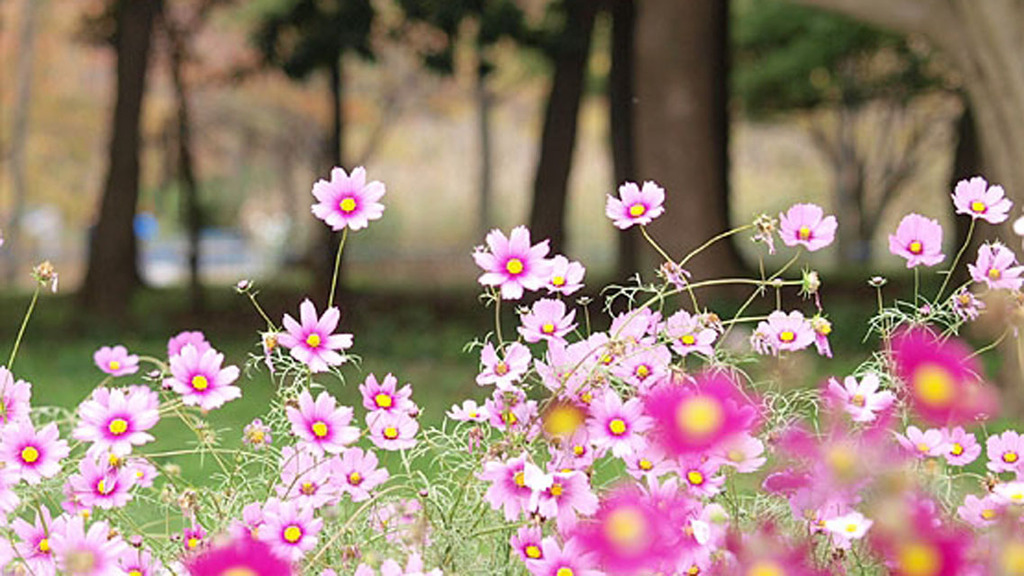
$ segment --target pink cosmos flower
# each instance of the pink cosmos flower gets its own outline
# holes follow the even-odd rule
[[[856,510],[843,515],[833,517],[825,522],[824,528],[832,537],[833,542],[840,548],[849,549],[851,545],[851,540],[858,540],[863,538],[874,522]]]
[[[67,517],[62,515],[53,519],[47,506],[41,506],[35,516],[34,524],[30,524],[22,518],[16,518],[9,526],[18,537],[20,541],[14,545],[14,550],[26,564],[31,573],[42,576],[55,574],[55,566],[50,538],[54,535],[62,533],[66,530]]]
[[[281,466],[280,483],[275,487],[277,495],[282,501],[293,501],[300,506],[315,509],[339,503],[341,496],[340,492],[332,481],[332,470],[336,459],[325,459],[322,454],[317,454],[305,448],[301,443],[299,448],[285,447],[281,453]]]
[[[973,219],[982,219],[992,224],[999,224],[1008,220],[1008,213],[1012,206],[1012,202],[1005,196],[1005,192],[1001,186],[989,186],[985,179],[981,177],[974,177],[968,180],[962,180],[958,182],[952,195],[957,214],[967,214]]]
[[[289,561],[281,559],[271,552],[270,547],[264,542],[247,537],[235,539],[224,545],[214,547],[185,561],[189,576],[223,576],[235,569],[239,575],[254,576],[290,576],[294,574]]]
[[[258,531],[264,522],[264,504],[257,502],[251,502],[243,507],[241,520],[237,519],[233,520],[229,528],[229,532],[233,538],[237,540],[244,539],[250,539],[258,542]],[[272,498],[265,504],[269,505],[271,501],[279,503],[279,500]]]
[[[709,357],[713,355],[713,345],[717,337],[716,331],[703,325],[699,317],[690,315],[686,310],[680,310],[667,319],[664,326],[664,331],[671,343],[672,350],[684,357],[691,353],[699,353]]]
[[[658,345],[650,348],[633,351],[623,358],[612,368],[611,373],[625,382],[643,391],[660,381],[669,374],[669,367],[671,360],[671,354],[667,347]]]
[[[556,293],[568,296],[576,292],[583,287],[583,278],[585,274],[585,268],[581,263],[574,261],[569,261],[564,255],[556,255],[550,260],[551,266],[550,275],[546,286],[549,293]]]
[[[484,406],[490,417],[489,424],[504,432],[509,432],[513,430],[529,432],[528,426],[533,426],[536,433],[535,419],[538,411],[537,400],[526,400],[525,392],[512,390],[505,393],[496,389],[491,398],[486,401]]]
[[[979,248],[977,260],[974,264],[967,264],[972,278],[976,282],[986,284],[990,290],[1002,289],[1019,290],[1024,281],[1021,276],[1024,271],[1024,266],[1014,266],[1017,262],[1015,254],[1008,248],[1000,243],[996,242],[991,244],[984,244]]]
[[[524,290],[535,291],[547,285],[550,274],[551,262],[545,259],[549,251],[549,242],[545,240],[535,245],[531,245],[530,232],[524,225],[513,228],[508,238],[498,229],[493,230],[486,235],[487,250],[478,246],[473,253],[474,262],[485,271],[478,279],[479,283],[485,286],[500,286],[502,299],[513,300],[521,298]]]
[[[990,494],[982,498],[972,495],[967,495],[963,505],[957,508],[957,515],[975,528],[985,528],[994,524],[1002,517],[1005,511],[1006,504],[1000,497]]]
[[[543,558],[542,545],[543,533],[539,526],[526,525],[521,527],[510,539],[510,544],[512,548],[520,557],[525,562],[539,560]]]
[[[645,449],[639,452],[635,452],[623,458],[626,466],[626,472],[634,478],[639,480],[648,476],[657,478],[675,470],[674,462],[665,458],[665,452],[655,445],[648,445]]]
[[[951,430],[948,429],[944,430],[945,437],[944,441],[948,449],[944,455],[948,464],[952,466],[965,466],[977,459],[981,452],[981,447],[972,433],[967,433],[963,428],[959,426]]]
[[[1024,454],[1024,437],[1013,430],[1006,430],[1002,434],[989,436],[986,443],[986,453],[989,461],[987,465],[988,469],[994,472],[1018,472],[1022,470]]]
[[[359,429],[349,425],[353,417],[353,408],[346,406],[338,406],[335,398],[325,391],[321,392],[314,401],[308,390],[303,390],[298,399],[298,408],[290,406],[286,408],[287,417],[292,426],[292,433],[317,454],[330,453],[335,454],[339,453],[359,438]]]
[[[68,520],[65,530],[50,535],[50,544],[57,568],[67,574],[86,576],[102,576],[119,573],[118,559],[125,551],[127,544],[118,536],[111,538],[111,527],[104,521],[93,522],[86,531],[83,517],[77,516]]]
[[[399,412],[413,414],[418,412],[418,406],[411,400],[412,390],[411,384],[407,384],[398,390],[398,380],[389,372],[379,384],[374,374],[369,374],[359,389],[362,395],[364,407],[370,411]]]
[[[335,483],[342,492],[350,495],[352,502],[360,502],[369,499],[371,491],[390,477],[386,468],[378,468],[378,458],[372,450],[363,451],[360,447],[353,447],[345,451],[332,465],[331,471]]]
[[[945,442],[945,436],[942,430],[932,428],[924,431],[915,426],[908,426],[905,436],[897,434],[897,439],[900,445],[904,447],[908,452],[918,458],[935,457],[943,456],[949,449]]]
[[[320,179],[313,185],[312,193],[318,202],[312,206],[312,213],[335,231],[339,231],[347,227],[353,231],[368,227],[369,221],[381,219],[385,207],[379,201],[385,193],[385,185],[378,181],[366,182],[366,170],[362,167],[356,167],[349,176],[343,168],[336,167],[332,169],[330,181]]]
[[[142,458],[129,458],[124,465],[134,475],[134,482],[138,487],[147,488],[152,486],[155,479],[159,474],[155,466],[148,461]]]
[[[258,532],[258,538],[269,545],[273,554],[277,557],[294,563],[300,561],[305,554],[317,546],[317,535],[323,527],[323,520],[314,517],[313,508],[301,507],[293,502],[283,502],[278,505],[264,509],[265,522]]]
[[[767,459],[764,455],[765,451],[765,445],[761,440],[749,434],[741,433],[728,438],[717,446],[712,459],[716,459],[724,466],[730,466],[740,473],[752,473],[758,470],[766,463]]]
[[[121,570],[129,576],[157,576],[166,572],[165,568],[159,560],[154,558],[151,552],[144,549],[128,548],[122,552],[118,560]]]
[[[757,421],[758,411],[740,391],[730,375],[725,372],[716,371],[697,374],[694,385],[674,383],[660,386],[644,398],[645,412],[653,418],[654,425],[650,437],[671,456],[690,455],[707,451],[729,438],[742,433],[749,433]]]
[[[206,542],[207,532],[201,525],[194,523],[190,526],[185,527],[182,531],[182,540],[184,547],[187,551],[194,551],[198,550],[204,546]]]
[[[337,352],[353,346],[353,336],[349,334],[334,334],[340,319],[340,311],[335,307],[328,308],[318,319],[314,304],[306,298],[300,306],[300,314],[301,324],[288,314],[284,315],[283,322],[286,332],[279,334],[278,341],[281,346],[289,348],[292,357],[308,366],[313,373],[326,372],[330,367],[342,365],[347,359]]]
[[[829,397],[838,401],[843,410],[849,414],[854,422],[869,422],[875,420],[877,413],[888,409],[895,401],[895,396],[891,391],[879,390],[880,383],[877,375],[873,373],[864,374],[859,384],[855,376],[849,376],[845,378],[842,385],[834,378],[829,378],[826,392]]]
[[[812,252],[828,246],[834,241],[838,222],[834,216],[825,216],[822,208],[813,204],[795,204],[785,213],[780,213],[780,226],[779,233],[784,243],[788,246],[802,245]]]
[[[419,429],[418,421],[406,414],[397,412],[393,413],[381,412],[368,414],[366,418],[369,429],[369,436],[372,443],[379,448],[390,451],[403,450],[415,446],[416,442],[415,437]]]
[[[484,386],[493,384],[500,390],[508,390],[528,371],[532,356],[529,349],[521,343],[513,342],[506,347],[503,357],[499,357],[498,353],[493,344],[488,341],[481,351],[481,363],[485,366],[476,379],[477,385]]]
[[[231,384],[239,377],[239,369],[235,366],[222,367],[224,355],[211,348],[201,353],[194,345],[186,344],[180,353],[170,358],[170,370],[172,377],[164,380],[164,385],[181,394],[184,405],[197,406],[204,410],[210,410],[218,408],[227,402],[241,397],[241,389]]]
[[[172,358],[180,353],[185,346],[190,344],[194,346],[199,354],[203,354],[207,350],[212,349],[212,347],[206,339],[204,334],[199,331],[184,331],[171,338],[168,342],[168,358]]]
[[[138,369],[138,362],[139,360],[137,355],[129,355],[127,350],[123,345],[118,345],[111,348],[107,346],[102,347],[93,354],[94,362],[99,369],[108,374],[114,376],[121,376],[135,373]]]
[[[553,537],[547,537],[542,540],[541,547],[541,557],[528,563],[527,567],[532,576],[601,576],[605,573],[595,569],[595,556],[591,553],[584,551],[576,540],[570,538],[561,548]]]
[[[530,311],[524,314],[520,314],[520,320],[522,324],[517,330],[527,342],[534,343],[543,340],[563,340],[568,333],[575,329],[575,309],[566,313],[566,305],[559,300],[549,299],[540,299],[534,303]]]
[[[527,464],[524,470],[526,484],[532,491],[529,508],[545,518],[554,518],[559,531],[564,534],[575,526],[578,516],[591,516],[598,508],[598,498],[593,492],[586,474],[574,471],[548,474],[531,464]]]
[[[157,393],[144,386],[134,386],[126,390],[120,389],[96,388],[90,398],[80,404],[78,409],[79,423],[72,434],[75,439],[92,443],[89,449],[90,453],[101,452],[111,452],[118,456],[127,456],[135,446],[140,446],[154,440],[153,436],[147,432],[159,422],[159,398]]]
[[[651,419],[643,414],[643,408],[638,398],[630,399],[624,403],[614,391],[609,389],[598,399],[593,402],[588,420],[588,432],[593,445],[600,449],[610,449],[615,456],[620,458],[643,449],[647,444],[643,434],[654,425]]]
[[[889,235],[889,250],[893,254],[907,259],[907,268],[913,268],[921,264],[928,266],[933,266],[941,262],[945,257],[942,251],[942,228],[937,220],[927,218],[915,213],[907,214],[901,221],[895,235]]]
[[[767,321],[761,321],[754,332],[763,334],[767,340],[768,349],[774,354],[783,351],[796,351],[804,349],[815,342],[815,333],[809,322],[800,311],[793,311],[788,314],[777,310],[768,315]]]
[[[22,421],[28,419],[31,408],[30,402],[31,398],[31,384],[22,380],[16,380],[11,372],[5,366],[0,366],[0,426],[7,423]]]
[[[484,407],[478,406],[476,402],[472,400],[465,400],[460,407],[457,403],[445,414],[450,418],[457,421],[462,421],[483,422],[487,421],[490,417],[488,410]]]
[[[986,307],[985,303],[980,300],[973,294],[964,287],[951,297],[954,312],[961,320],[966,322],[976,320]]]
[[[134,470],[124,467],[119,468],[111,465],[107,461],[98,462],[95,458],[87,456],[81,460],[78,473],[69,477],[67,481],[74,496],[81,505],[87,508],[97,507],[107,509],[124,507],[132,498],[130,491],[136,480]]]
[[[248,445],[257,451],[264,449],[272,443],[272,438],[271,429],[263,423],[261,419],[255,418],[249,424],[244,427],[242,440],[244,444]]]
[[[0,524],[5,524],[8,520],[8,515],[15,511],[18,507],[20,503],[20,498],[13,488],[17,481],[13,473],[5,469],[0,469]]]
[[[634,225],[647,225],[664,212],[665,190],[653,181],[647,181],[643,183],[642,188],[633,182],[626,182],[619,187],[619,199],[608,195],[606,205],[606,216],[611,219],[616,227],[624,230]]]
[[[702,457],[679,458],[677,462],[677,471],[682,485],[693,495],[697,497],[711,498],[719,493],[725,481],[725,476],[719,473],[721,463],[719,459]]]
[[[832,358],[833,356],[828,337],[832,330],[832,326],[831,322],[819,314],[817,314],[809,319],[809,324],[814,331],[815,339],[815,344],[818,354],[824,357]]]
[[[42,479],[56,476],[61,471],[61,460],[69,455],[69,448],[66,441],[59,439],[59,432],[56,423],[49,423],[37,432],[30,421],[9,423],[4,429],[3,435],[0,439],[0,459],[12,473],[15,479],[23,480],[31,484],[38,484]]]
[[[517,520],[520,514],[529,510],[529,505],[532,494],[532,489],[526,485],[525,471],[527,455],[525,453],[517,457],[511,459],[506,462],[490,461],[484,463],[483,471],[478,475],[479,479],[490,484],[487,489],[484,498],[494,510],[502,510],[506,519],[511,522]]]

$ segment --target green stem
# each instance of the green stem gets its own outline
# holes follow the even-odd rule
[[[947,273],[943,282],[940,287],[935,299],[936,303],[940,302],[942,294],[947,286],[949,281],[953,274],[960,259],[970,243],[975,226],[976,220],[972,218],[965,241],[957,253],[951,266]]]
[[[683,267],[695,256],[715,243],[730,236],[754,227],[754,224],[749,224],[724,232],[710,239],[689,254],[680,262],[679,266]]]
[[[646,240],[662,257],[665,261],[671,264],[675,263],[673,259],[657,244],[649,234],[645,226],[641,225],[640,228],[642,234]]]
[[[503,340],[501,326],[500,303],[502,298],[500,292],[496,290],[495,293],[495,328],[497,340],[499,346],[503,345]]]
[[[40,292],[41,286],[37,284],[30,303],[22,322],[7,364],[8,370],[13,370],[14,362],[22,339],[30,318],[34,310]]]
[[[348,233],[348,226],[343,229],[342,235],[336,255],[331,287],[328,301],[327,308],[331,308],[333,304],[337,282],[339,274],[342,253],[345,245]]]
[[[913,302],[916,309],[918,306],[920,277],[919,267],[915,265],[914,270],[914,298]]]
[[[248,296],[250,300],[261,317],[266,321],[269,330],[277,330],[276,326],[266,313],[258,302],[254,293],[250,292]],[[333,288],[332,293],[333,295]]]

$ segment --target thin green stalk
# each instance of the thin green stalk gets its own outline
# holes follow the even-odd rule
[[[654,241],[647,231],[646,226],[641,225],[640,228],[642,234],[646,240],[662,257],[665,261],[671,264],[675,263],[673,259]]]
[[[913,300],[915,308],[918,306],[919,293],[920,275],[919,267],[915,265],[914,270],[914,300]]]
[[[22,340],[25,331],[30,318],[34,310],[42,286],[37,283],[36,287],[29,306],[23,319],[7,364],[8,370],[13,370],[14,362]]]
[[[500,306],[501,298],[501,294],[496,289],[495,294],[495,328],[497,340],[499,346],[503,345],[503,340],[501,326]]]
[[[953,274],[960,259],[970,243],[975,226],[976,220],[972,218],[965,241],[956,255],[950,268],[946,274],[945,278],[935,298],[935,302],[940,302],[943,293],[948,284],[949,281]]]
[[[754,224],[749,224],[721,233],[710,239],[693,251],[688,254],[680,263],[679,266],[683,267],[694,257],[715,243],[730,236],[754,227]]]
[[[339,272],[342,254],[346,241],[348,233],[348,227],[345,227],[342,232],[342,235],[336,255],[334,270],[332,277],[332,282],[327,307],[328,308],[332,307],[334,299]]]
[[[266,313],[258,302],[256,296],[253,292],[249,292],[248,295],[249,298],[256,310],[259,314],[266,322],[269,330],[276,330],[276,326]],[[333,294],[333,288],[332,290],[332,296]],[[334,273],[337,274],[337,271]]]

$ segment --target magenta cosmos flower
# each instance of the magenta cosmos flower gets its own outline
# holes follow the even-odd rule
[[[113,390],[103,387],[94,390],[92,396],[81,404],[78,409],[80,422],[71,435],[76,439],[91,443],[90,452],[100,451],[113,453],[118,456],[127,456],[135,446],[141,446],[155,439],[147,431],[156,425],[159,420],[159,397],[154,391],[142,386],[134,386],[127,390],[117,389]]]
[[[68,520],[65,530],[51,535],[50,543],[57,568],[65,574],[73,574],[77,576],[103,576],[120,573],[118,559],[127,548],[127,544],[118,536],[110,537],[111,527],[104,521],[94,522],[86,531],[83,517],[77,516]]]
[[[369,436],[372,443],[379,448],[390,451],[401,450],[413,447],[416,443],[415,437],[419,429],[419,425],[417,421],[407,414],[399,412],[376,412],[367,414],[366,419],[369,426]]]
[[[992,224],[999,224],[1008,220],[1008,213],[1012,206],[1012,202],[1005,196],[1005,192],[1001,186],[989,186],[985,179],[981,177],[975,177],[968,180],[962,180],[958,182],[952,195],[957,214],[967,214],[973,219],[982,219]]]
[[[69,454],[69,448],[67,442],[59,438],[59,432],[55,423],[48,424],[37,432],[30,421],[10,423],[4,430],[3,437],[0,441],[0,459],[16,479],[24,480],[30,484],[37,484],[44,478],[51,478],[61,471],[61,460]]]
[[[354,230],[366,228],[371,220],[376,220],[382,217],[385,206],[379,202],[385,193],[385,185],[378,181],[366,182],[366,170],[362,167],[355,168],[349,176],[341,167],[334,167],[331,172],[331,181],[319,180],[313,186],[312,193],[318,202],[312,206],[313,214],[337,231],[347,228]]]
[[[181,350],[179,354],[170,358],[170,370],[172,377],[164,380],[164,385],[181,394],[184,405],[197,406],[204,410],[212,410],[218,408],[227,402],[241,397],[241,389],[231,384],[239,377],[239,369],[235,366],[222,367],[224,355],[211,348],[201,353],[193,344],[187,344]]]
[[[976,263],[967,265],[972,278],[976,282],[985,284],[992,290],[1000,289],[1019,290],[1024,282],[1021,276],[1024,271],[1024,266],[1015,266],[1017,260],[1014,252],[999,242],[990,244],[986,243],[979,248]]]
[[[767,321],[762,321],[758,324],[755,334],[763,335],[768,345],[766,349],[775,354],[781,351],[796,351],[804,349],[815,342],[815,332],[808,321],[800,311],[793,311],[788,314],[781,311],[775,311],[768,315]]]
[[[1021,472],[1024,468],[1024,438],[1015,431],[1008,430],[999,435],[993,435],[988,438],[986,444],[986,452],[988,459],[987,468],[994,472]]]
[[[336,352],[351,347],[353,343],[353,336],[349,334],[333,334],[340,319],[340,310],[335,307],[328,308],[318,319],[314,304],[306,298],[300,306],[300,314],[301,324],[286,313],[282,321],[286,331],[278,336],[279,344],[290,349],[292,357],[305,364],[315,373],[327,371],[330,366],[337,366],[345,363],[345,357]]]
[[[623,230],[635,225],[647,225],[664,212],[665,190],[656,183],[651,181],[645,181],[641,187],[633,182],[626,182],[619,187],[619,199],[608,194],[606,205],[606,216],[611,219],[616,227]]]
[[[643,450],[646,444],[643,434],[650,429],[653,423],[651,419],[643,414],[643,408],[639,399],[633,398],[624,403],[616,393],[609,389],[600,398],[595,400],[591,406],[588,428],[589,436],[594,446],[600,449],[607,448],[617,457],[624,457],[632,453]]]
[[[280,500],[293,500],[300,506],[318,509],[326,505],[336,505],[340,500],[340,493],[331,481],[331,471],[335,458],[325,459],[322,454],[315,454],[301,446],[297,449],[289,446],[282,449],[280,461],[281,465],[280,483],[274,488]]]
[[[87,456],[80,463],[79,472],[68,479],[68,484],[77,503],[88,508],[97,507],[106,509],[122,507],[131,500],[130,490],[135,484],[135,471],[125,466],[117,467],[110,465],[105,458],[98,463],[96,458]]]
[[[314,401],[308,390],[303,390],[298,399],[298,408],[290,406],[285,410],[292,427],[292,432],[305,444],[318,454],[326,452],[334,454],[339,453],[359,438],[359,429],[349,425],[353,416],[353,408],[346,406],[338,406],[335,398],[325,391],[320,393]]]
[[[780,226],[779,233],[784,243],[788,246],[802,245],[812,252],[828,246],[834,241],[838,223],[834,216],[825,216],[822,208],[813,204],[795,204],[785,213],[780,213]]]
[[[298,562],[310,550],[316,547],[318,539],[317,534],[322,530],[323,520],[314,517],[313,508],[299,507],[295,502],[284,502],[278,505],[264,509],[264,523],[258,531],[258,538],[269,545],[272,553],[279,558],[292,562]]]
[[[713,356],[713,345],[717,337],[717,332],[703,324],[698,316],[690,315],[686,310],[680,310],[667,319],[664,326],[664,331],[671,343],[672,350],[684,357],[691,353],[698,353],[708,356]]]
[[[498,229],[493,230],[486,235],[487,250],[478,246],[473,253],[474,262],[485,271],[477,281],[484,286],[499,286],[502,299],[513,300],[521,298],[524,290],[535,291],[547,285],[550,275],[551,263],[545,258],[549,251],[549,241],[545,240],[535,245],[531,245],[530,231],[524,226],[516,226],[511,232],[508,238]]]
[[[362,395],[364,408],[370,411],[400,412],[410,414],[417,413],[419,409],[411,399],[412,387],[410,383],[398,389],[398,380],[389,372],[380,383],[373,374],[369,374],[359,389]]]
[[[555,518],[558,529],[563,534],[575,527],[578,516],[589,516],[596,512],[598,505],[598,498],[593,492],[586,474],[576,471],[545,473],[535,465],[527,464],[524,472],[526,485],[531,488],[532,492],[529,509],[536,512],[545,518]]]
[[[168,358],[178,355],[185,346],[190,344],[194,346],[200,354],[201,354],[212,347],[206,339],[204,334],[199,331],[184,331],[169,339],[168,344]]]
[[[565,304],[559,300],[551,299],[541,299],[534,303],[529,312],[519,316],[522,324],[517,330],[526,342],[534,343],[543,340],[563,340],[566,335],[574,329],[575,310],[566,312]]]
[[[267,543],[248,537],[242,537],[233,540],[225,545],[213,547],[187,561],[186,568],[190,576],[223,576],[231,574],[250,576],[292,576],[291,563],[274,555]]]
[[[889,250],[893,254],[907,259],[907,268],[913,268],[921,264],[928,266],[933,266],[941,262],[945,257],[942,251],[942,228],[937,220],[927,218],[914,212],[903,217],[895,234],[889,236]]]
[[[138,356],[133,354],[129,355],[127,350],[123,345],[118,345],[113,347],[104,346],[95,352],[93,358],[97,367],[104,372],[112,376],[121,376],[135,373],[138,369]]]
[[[500,390],[509,390],[528,371],[532,357],[529,349],[523,344],[516,342],[510,344],[506,347],[503,357],[499,357],[498,353],[493,344],[488,342],[481,351],[481,361],[485,368],[478,375],[476,379],[477,384],[481,386],[494,385]]]
[[[583,278],[585,274],[585,268],[581,263],[568,260],[564,255],[556,255],[550,260],[551,264],[550,275],[547,286],[548,293],[556,293],[569,296],[583,287]]]
[[[486,491],[484,498],[494,510],[502,510],[506,519],[511,522],[517,520],[522,512],[526,512],[529,508],[532,491],[526,484],[525,470],[527,457],[525,453],[506,462],[492,461],[484,462],[483,471],[477,476],[481,480],[490,483]]]
[[[354,447],[348,449],[337,459],[332,462],[331,470],[333,479],[337,487],[341,492],[349,494],[354,503],[370,499],[370,491],[389,479],[389,474],[386,468],[378,468],[378,458],[372,450],[364,451],[360,448]]]
[[[895,401],[895,396],[891,391],[879,390],[880,384],[878,376],[872,372],[863,376],[859,383],[854,375],[845,378],[842,385],[834,378],[829,378],[826,393],[828,397],[837,401],[843,410],[849,414],[854,422],[869,422],[875,420],[876,413],[888,409]]]
[[[0,366],[0,425],[13,422],[28,420],[31,407],[31,384],[22,380],[15,380],[14,376],[6,367]]]
[[[595,555],[583,549],[578,541],[571,539],[560,547],[554,537],[547,537],[542,540],[540,555],[537,559],[528,561],[527,566],[532,576],[600,576],[605,573],[595,568],[596,559]]]
[[[981,447],[978,443],[974,434],[966,432],[963,428],[958,426],[950,430],[945,430],[945,441],[948,448],[945,454],[945,458],[948,464],[952,466],[964,466],[974,461],[981,454]]]
[[[33,525],[21,518],[14,519],[10,526],[20,540],[15,546],[15,550],[33,574],[53,574],[55,567],[53,561],[52,550],[50,539],[53,535],[61,533],[66,529],[67,517],[62,515],[54,519],[46,506],[40,506]]]

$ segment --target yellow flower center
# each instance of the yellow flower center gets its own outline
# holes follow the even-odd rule
[[[849,533],[854,533],[858,530],[858,525],[854,523],[848,523],[846,527],[846,531]]]
[[[521,274],[524,270],[524,265],[522,261],[518,258],[512,258],[507,261],[505,268],[509,274],[516,275]]]
[[[286,528],[283,533],[283,536],[286,541],[293,544],[302,539],[303,533],[301,528],[295,525],[291,525]]]
[[[195,537],[190,537],[187,541],[186,545],[189,549],[193,549],[197,547],[200,543],[200,539],[199,539]]]
[[[745,455],[742,451],[737,449],[733,449],[728,452],[727,456],[730,461],[738,463],[745,459]]]
[[[248,437],[251,442],[255,444],[262,444],[265,438],[265,434],[263,430],[256,428],[258,429],[253,429],[248,433]]]
[[[554,276],[551,281],[554,286],[559,287],[560,287],[566,284],[566,280],[564,276]]]
[[[929,446],[925,443],[919,443],[915,446],[919,452],[925,453],[929,451],[930,450],[930,446]]]
[[[574,576],[574,572],[571,568],[565,567],[561,567],[556,571],[556,576]]]
[[[362,475],[358,472],[353,472],[348,475],[348,480],[351,485],[358,486],[362,481]]]
[[[690,484],[698,486],[702,485],[704,482],[704,477],[702,473],[696,470],[692,470],[687,473],[687,479]]]
[[[955,392],[955,383],[951,374],[945,369],[935,364],[925,364],[918,368],[912,376],[912,388],[915,392],[915,396],[921,401],[932,406],[945,406],[952,402]]]
[[[120,362],[116,360],[114,360],[109,362],[109,366],[110,370],[115,371],[120,370],[121,366]]]
[[[36,462],[40,456],[39,452],[36,447],[31,446],[27,446],[21,450],[20,456],[23,462],[31,464]]]
[[[860,407],[864,407],[866,403],[866,397],[862,394],[855,394],[851,399],[851,404]]]
[[[1002,274],[1000,270],[996,268],[990,268],[988,272],[988,277],[993,280],[999,280]]]
[[[377,406],[381,408],[390,408],[393,404],[393,400],[391,396],[387,394],[383,393],[378,393],[374,399]]]
[[[38,550],[43,553],[47,553],[50,551],[50,547],[49,542],[47,538],[42,538],[38,544]]]
[[[316,487],[313,483],[309,482],[304,482],[301,487],[300,490],[303,495],[313,495],[317,492]]]
[[[778,337],[781,342],[788,343],[794,341],[796,336],[794,332],[790,330],[785,330],[780,333]]]
[[[106,487],[105,479],[100,479],[96,486],[97,493],[105,495],[111,491]]]
[[[554,324],[550,323],[547,323],[543,324],[541,329],[543,333],[548,334],[552,334],[555,330],[555,328]]]
[[[647,523],[642,513],[634,507],[621,507],[611,512],[606,519],[604,529],[605,535],[613,545],[626,552],[636,552],[643,548],[647,541],[648,537]]]
[[[615,418],[609,422],[608,427],[609,431],[614,435],[619,436],[626,432],[627,428],[625,421],[619,418]]]
[[[785,570],[777,563],[770,560],[761,560],[754,563],[746,572],[746,576],[785,576]]]
[[[965,452],[963,446],[959,443],[954,443],[950,451],[951,455],[957,456],[961,455]]]
[[[528,545],[525,549],[525,555],[529,558],[533,559],[537,559],[541,558],[542,554],[540,548],[535,545]]]
[[[339,204],[339,208],[346,213],[350,213],[354,211],[357,207],[357,203],[355,199],[351,197],[348,197],[341,200]]]
[[[641,364],[636,369],[636,374],[639,378],[643,379],[650,375],[650,370],[647,365]]]
[[[585,447],[581,445],[575,445],[573,448],[573,453],[577,456],[582,456],[585,452]]]
[[[716,399],[706,396],[697,396],[684,401],[677,410],[676,417],[676,423],[682,433],[699,438],[704,438],[712,435],[720,429],[724,421],[724,415],[721,405]]]
[[[126,420],[121,418],[116,418],[109,423],[108,428],[110,432],[115,435],[120,435],[125,433],[128,428],[128,424]]]
[[[514,476],[514,482],[519,488],[525,487],[525,475],[523,471],[518,471]]]
[[[194,375],[191,380],[191,384],[194,389],[199,391],[203,391],[207,389],[209,385],[209,383],[206,377],[202,375]]]
[[[503,361],[499,361],[495,366],[494,371],[498,376],[503,376],[509,372],[509,367],[507,363]]]
[[[992,520],[996,515],[996,511],[993,509],[983,509],[980,514],[981,517],[986,520]]]
[[[799,239],[804,240],[808,240],[811,235],[811,231],[809,227],[804,226],[798,229],[798,233]]]
[[[911,253],[917,255],[923,253],[923,244],[919,241],[914,241],[909,244],[908,249]]]
[[[638,203],[633,205],[629,208],[629,212],[630,216],[635,218],[643,216],[647,210],[646,206]]]
[[[983,213],[987,210],[987,206],[983,202],[979,201],[973,201],[970,206],[971,210],[976,213]]]
[[[1014,463],[1018,461],[1019,457],[1016,453],[1011,451],[1012,452],[1006,452],[1002,457],[1003,461],[1007,463]]]
[[[553,483],[550,489],[550,494],[555,497],[558,497],[562,495],[564,490],[562,485],[559,483]]]
[[[686,334],[680,338],[680,342],[685,345],[690,346],[696,343],[695,337],[691,334]]]
[[[569,437],[583,424],[586,418],[586,414],[581,410],[575,406],[570,404],[556,404],[544,413],[543,420],[544,431],[551,436]]]
[[[899,555],[899,563],[900,573],[907,576],[933,576],[939,573],[942,567],[941,556],[932,545],[921,543],[912,543],[902,548]]]
[[[397,428],[392,426],[388,426],[383,431],[383,435],[386,439],[393,440],[397,438],[399,434]]]
[[[643,458],[638,461],[638,466],[641,470],[648,471],[653,469],[653,463],[649,459]]]
[[[322,342],[321,335],[314,333],[310,333],[306,339],[306,343],[309,347],[313,348],[317,348],[321,346]]]
[[[328,425],[322,421],[316,421],[311,427],[313,434],[318,438],[323,438],[327,436],[329,431]]]

